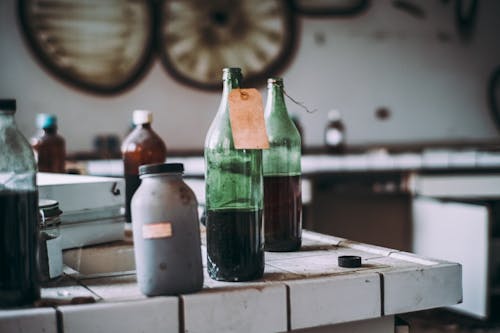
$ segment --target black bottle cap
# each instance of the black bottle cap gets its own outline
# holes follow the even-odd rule
[[[183,163],[155,163],[157,164],[153,164],[141,165],[139,168],[139,174],[140,176],[148,174],[168,173],[170,172],[181,173],[185,170],[184,169]]]
[[[339,267],[350,268],[354,268],[361,267],[361,256],[345,255],[343,256],[339,256],[338,259],[338,265]]]
[[[0,110],[15,111],[16,109],[16,100],[14,99],[0,99]]]

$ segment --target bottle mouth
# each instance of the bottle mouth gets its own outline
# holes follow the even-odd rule
[[[228,68],[223,68],[223,73],[222,77],[224,81],[225,80],[229,78],[230,76],[235,77],[242,78],[242,73],[241,68],[237,67],[226,67]]]
[[[275,85],[282,87],[283,87],[283,79],[278,77],[274,78],[268,78],[267,83],[268,83],[268,87]]]
[[[240,72],[241,74],[241,68],[237,67],[225,67],[227,68],[223,68],[223,73],[234,72],[232,73],[236,72]]]
[[[16,112],[17,104],[15,99],[0,99],[0,112],[4,113],[5,114],[13,114]]]

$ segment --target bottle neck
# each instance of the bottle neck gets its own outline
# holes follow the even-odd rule
[[[43,128],[43,132],[46,134],[50,135],[54,135],[57,134],[57,127],[53,126],[55,127],[51,127]]]
[[[280,82],[274,82],[272,83],[268,83],[267,101],[266,103],[265,114],[266,118],[272,114],[278,116],[288,116],[288,115],[284,98],[283,88],[283,84]]]
[[[223,102],[227,102],[231,90],[240,88],[242,78],[241,71],[238,69],[229,69],[224,71],[223,76]]]
[[[151,123],[143,123],[141,124],[137,124],[136,127],[139,128],[147,129],[151,129]]]

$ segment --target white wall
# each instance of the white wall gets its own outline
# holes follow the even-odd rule
[[[366,13],[351,19],[301,19],[300,38],[296,55],[283,75],[288,93],[295,98],[318,110],[315,114],[307,114],[297,106],[288,102],[289,111],[299,113],[304,127],[306,145],[313,146],[322,145],[322,130],[326,121],[326,113],[331,108],[339,108],[343,113],[348,131],[348,144],[368,144],[378,142],[424,144],[431,141],[457,141],[496,140],[500,138],[489,112],[486,100],[486,84],[491,71],[500,64],[500,42],[497,35],[500,30],[500,2],[495,0],[480,0],[476,35],[470,43],[462,43],[458,37],[454,23],[453,0],[447,5],[435,0],[417,1],[427,12],[426,20],[419,20],[393,8],[390,0],[376,0]],[[155,112],[155,128],[171,149],[201,148],[209,125],[218,105],[220,94],[204,92],[181,85],[172,79],[157,61],[143,80],[125,93],[114,97],[101,97],[81,92],[62,83],[46,72],[33,58],[22,39],[16,19],[15,0],[0,0],[0,98],[14,97],[18,100],[17,124],[27,137],[34,133],[35,114],[39,112],[51,112],[59,115],[60,131],[66,138],[69,151],[91,149],[93,135],[104,133],[124,134],[134,108],[148,108]],[[377,121],[373,111],[380,106],[390,108],[393,117],[386,121]],[[442,42],[436,37],[439,31],[450,35],[449,42]],[[315,42],[317,34],[325,36],[325,43],[321,45]]]

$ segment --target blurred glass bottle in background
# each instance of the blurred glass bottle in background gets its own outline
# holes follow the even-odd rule
[[[341,113],[337,110],[333,109],[328,112],[328,122],[325,129],[324,136],[324,141],[328,152],[332,154],[341,154],[345,152],[345,127],[341,117]]]
[[[38,193],[36,185],[36,175],[37,167],[32,148],[24,136],[18,131],[14,117],[16,110],[16,101],[12,99],[0,99],[0,307],[27,305],[40,297],[40,285],[38,273],[38,250],[39,234],[38,211]]]
[[[66,157],[65,140],[58,132],[57,117],[52,114],[41,113],[37,115],[36,122],[39,132],[31,140],[31,145],[34,151],[38,166],[38,171],[42,172],[65,173],[65,163]]]
[[[301,245],[302,220],[301,181],[301,138],[299,132],[288,114],[283,93],[283,80],[279,78],[269,78],[268,83],[268,91],[265,112],[266,127],[270,145],[270,149],[263,151],[264,189],[264,213],[265,251],[294,251],[299,249]]]
[[[224,68],[223,73],[223,91],[220,106],[207,134],[204,150],[205,160],[206,202],[207,262],[207,271],[212,279],[227,281],[243,281],[261,278],[264,270],[264,258],[262,224],[263,194],[262,175],[262,150],[256,149],[235,149],[230,121],[228,100],[231,90],[240,88],[242,77],[240,68]]]
[[[121,146],[122,155],[124,166],[124,174],[126,185],[126,198],[125,207],[126,221],[131,222],[130,207],[130,203],[133,195],[140,184],[139,171],[139,166],[146,164],[161,163],[165,162],[167,155],[167,149],[165,143],[151,127],[152,119],[152,112],[145,110],[135,110],[133,113],[133,120],[135,127],[130,134],[126,137]]]

